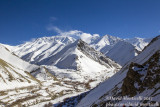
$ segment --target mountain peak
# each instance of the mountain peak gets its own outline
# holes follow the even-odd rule
[[[73,42],[76,40],[74,38],[67,36],[52,36],[50,37],[43,37],[35,39],[34,39],[30,42],[39,43],[37,44],[46,43],[60,43],[58,42],[62,43]]]
[[[150,38],[146,38],[134,37],[135,38],[125,39],[124,40],[130,43],[135,46],[138,51],[142,51],[144,47],[148,45],[148,43],[152,40]]]
[[[89,45],[85,42],[83,40],[79,39],[78,41],[77,39],[77,47],[81,47],[88,46],[89,48]]]

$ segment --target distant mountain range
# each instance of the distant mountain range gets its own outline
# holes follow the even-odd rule
[[[105,55],[118,63],[123,66],[125,64],[131,59],[133,58],[140,53],[145,46],[149,43],[151,39],[138,38],[126,39],[120,39],[120,38],[108,35],[102,36],[91,36],[84,38],[83,34],[79,33],[75,35],[70,35],[64,36],[64,35],[48,37],[44,37],[33,40],[17,46],[12,47],[9,47],[13,53],[14,51],[14,53],[19,56],[26,61],[30,62],[34,64],[42,65],[45,64],[44,60],[50,57],[54,56],[64,48],[68,45],[75,42],[76,40],[80,39],[87,43],[92,47],[98,51],[102,52]],[[118,51],[118,55],[117,53]],[[124,57],[125,55],[125,59]]]
[[[82,101],[77,105],[80,106],[84,105],[84,106],[100,104],[100,105],[107,101],[102,96],[107,96],[106,92],[111,94],[116,87],[115,95],[120,95],[119,90],[125,95],[130,96],[130,94],[134,96],[141,92],[140,90],[144,91],[143,88],[148,86],[147,85],[138,89],[131,84],[127,82],[132,81],[137,85],[145,84],[147,82],[139,82],[138,77],[144,76],[144,80],[146,74],[137,73],[138,76],[135,80],[129,76],[136,70],[140,70],[145,71],[146,66],[152,64],[155,59],[154,54],[158,54],[157,52],[159,48],[158,46],[159,36],[151,41],[151,39],[136,38],[130,39],[123,39],[116,37],[108,35],[102,36],[95,35],[91,36],[84,36],[84,33],[80,32],[75,34],[54,36],[50,37],[46,37],[38,38],[20,45],[12,46],[0,44],[1,51],[0,52],[0,82],[4,87],[0,89],[0,104],[7,106],[13,106],[17,105],[22,106],[42,106],[48,101],[52,101],[53,104],[63,100],[66,98],[88,91],[91,93],[85,93],[86,97],[85,98],[83,93],[84,100],[83,98],[77,98]],[[127,84],[133,88],[134,92],[128,92],[124,90],[130,90],[126,88]],[[90,100],[89,99],[90,96],[94,96]],[[155,60],[155,66],[158,66]],[[153,86],[158,83],[154,82]],[[13,97],[7,97],[9,96],[15,96]],[[13,98],[16,97],[16,100]]]

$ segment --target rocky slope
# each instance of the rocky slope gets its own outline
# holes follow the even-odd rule
[[[0,90],[9,89],[17,88],[20,87],[29,86],[37,83],[36,81],[32,80],[32,79],[28,73],[34,70],[38,69],[38,66],[29,64],[29,63],[22,60],[13,54],[10,53],[9,50],[7,50],[4,46],[0,45],[0,51],[1,49],[0,56],[0,72],[1,70],[0,75],[1,80],[0,84],[4,86],[0,88]]]

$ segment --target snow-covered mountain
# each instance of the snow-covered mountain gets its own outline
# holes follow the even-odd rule
[[[64,47],[61,51],[54,55],[45,59],[38,63],[39,64],[50,65],[54,65],[60,68],[65,69],[75,69],[77,70],[82,69],[87,67],[91,69],[94,64],[94,62],[98,62],[97,65],[99,65],[100,64],[110,68],[115,65],[116,68],[118,68],[117,64],[113,61],[112,61],[108,58],[107,58],[101,53],[97,51],[96,51],[92,48],[86,43],[81,40],[80,40],[75,41],[75,42],[68,45]],[[99,68],[104,68],[103,66]],[[90,62],[91,63],[86,63],[86,62]]]
[[[142,51],[144,47],[148,45],[148,43],[153,39],[149,38],[150,39],[136,37],[135,38],[125,39],[124,40],[130,43],[134,46],[135,46],[137,50]]]
[[[115,44],[113,48],[109,50],[109,52],[105,55],[107,56],[118,63],[123,66],[125,64],[139,54],[139,51],[131,44],[125,41],[120,41],[116,44]]]
[[[70,31],[70,32],[58,35],[59,36],[45,37],[39,38],[25,43],[17,46],[10,46],[4,45],[17,55],[26,61],[30,62],[34,64],[38,64],[42,65],[45,63],[46,64],[50,64],[44,62],[51,58],[57,60],[54,58],[52,58],[54,56],[59,54],[56,53],[62,52],[63,48],[67,49],[66,46],[75,42],[76,40],[81,39],[87,43],[92,47],[101,52],[107,56],[108,56],[113,60],[117,62],[121,65],[123,65],[126,63],[132,58],[138,54],[138,51],[140,51],[149,43],[149,39],[136,38],[132,39],[120,39],[120,38],[108,35],[102,36],[97,35],[93,35],[86,33],[85,33],[78,31]],[[127,43],[130,43],[130,45],[124,45],[126,40]],[[117,54],[118,50],[121,54]],[[125,46],[125,48],[124,49],[121,45]],[[125,55],[127,55],[127,57],[122,57]],[[126,54],[121,55],[123,54],[121,53],[125,53]],[[122,59],[123,59],[123,61],[119,61]],[[133,49],[134,47],[135,45],[135,49]],[[132,54],[132,55],[130,54],[131,52]],[[55,63],[57,62],[52,62]]]
[[[43,60],[52,56],[56,54],[62,50],[65,46],[74,42],[79,39],[81,39],[92,46],[93,47],[97,50],[102,52],[103,53],[107,53],[117,42],[121,40],[120,38],[107,35],[101,37],[97,35],[93,36],[87,36],[87,34],[81,33],[83,34],[76,33],[77,36],[73,36],[72,33],[68,36],[69,35],[65,36],[61,35],[60,36],[44,37],[33,40],[17,46],[15,47],[13,47],[5,45],[7,47],[17,55],[21,57],[23,59],[32,63],[37,64]]]
[[[15,47],[10,47],[8,48],[12,50],[16,53],[15,54],[19,56],[23,59],[32,63],[36,64],[42,60],[51,56],[52,55],[56,54],[58,52],[68,44],[72,43],[76,40],[74,38],[63,36],[54,36],[52,37],[44,37],[33,40],[29,42],[27,42],[23,44],[19,45]]]
[[[118,42],[122,40],[121,38],[120,40],[120,38],[108,35],[104,35],[104,36],[97,38],[96,41],[95,41],[91,43],[90,42],[91,46],[92,46],[97,50],[103,52],[105,54]]]
[[[129,63],[125,65],[122,69],[109,79],[105,81],[95,88],[87,95],[81,100],[77,107],[96,106],[94,107],[105,106],[116,106],[113,104],[122,104],[117,106],[121,106],[149,106],[159,106],[160,102],[160,89],[159,91],[160,85],[160,57],[160,36],[159,36],[155,38],[154,38],[144,50],[136,57]]]
[[[89,53],[89,48],[91,50],[95,50],[88,47],[90,46],[80,40],[79,41],[74,38],[66,36],[54,36],[52,37],[47,37],[39,38],[30,42],[26,42],[25,44],[19,45],[15,47],[14,48],[14,53],[19,56],[23,59],[32,63],[40,65],[54,65],[60,68],[65,69],[79,69],[76,67],[78,67],[77,65],[80,65],[81,62],[78,63],[80,64],[77,64],[76,60],[78,57],[77,53],[78,54],[80,54],[85,52],[86,55],[90,55],[90,57],[92,56],[92,60],[96,60],[98,62],[97,60],[101,58],[97,58],[101,56],[103,55],[99,52],[95,52],[95,54],[93,51]],[[83,52],[79,45],[80,44],[86,44],[84,45],[86,49],[83,49]],[[91,55],[92,53],[92,52],[96,56]],[[84,59],[80,57],[79,59]],[[81,56],[83,56],[82,54]],[[80,50],[82,51],[79,51]],[[98,55],[99,53],[99,56]]]

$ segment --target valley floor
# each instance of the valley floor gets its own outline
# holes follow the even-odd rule
[[[47,104],[49,103],[56,104],[60,102],[63,102],[64,99],[74,96],[78,95],[91,89],[98,85],[101,82],[110,77],[115,73],[113,72],[106,71],[96,72],[92,72],[92,74],[86,73],[83,74],[82,71],[79,71],[67,69],[60,69],[54,66],[46,66],[47,70],[45,73],[41,72],[36,71],[35,76],[38,80],[41,80],[39,85],[37,84],[24,87],[21,87],[13,89],[7,90],[1,90],[0,93],[0,107],[4,107],[9,106],[9,107],[18,106],[22,106],[27,107],[31,106],[36,107],[42,107]]]

